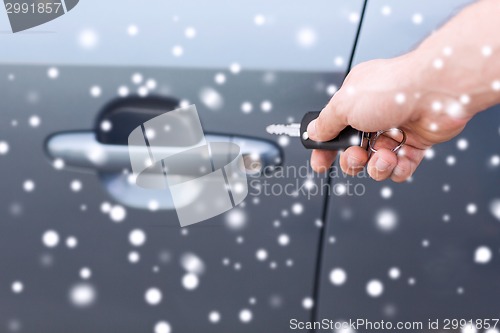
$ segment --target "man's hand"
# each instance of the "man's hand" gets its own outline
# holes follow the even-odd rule
[[[377,141],[376,152],[368,159],[368,153],[360,147],[350,147],[340,156],[340,166],[345,173],[355,175],[366,166],[371,177],[379,181],[390,178],[396,182],[403,182],[411,176],[423,158],[426,150],[436,144],[447,141],[459,134],[474,115],[488,107],[500,102],[500,64],[497,60],[500,52],[500,42],[495,32],[500,26],[495,16],[500,14],[500,3],[496,1],[481,1],[467,8],[421,44],[416,50],[395,59],[369,61],[354,67],[345,80],[340,90],[335,94],[316,120],[308,125],[308,134],[311,139],[317,141],[327,141],[336,137],[341,130],[349,125],[360,131],[372,132],[398,127],[407,133],[407,142],[397,155],[390,150],[397,145],[396,141],[384,135]],[[310,161],[314,170],[320,172],[326,171],[337,157],[335,152],[314,150]]]
[[[309,137],[316,141],[327,141],[337,136],[342,129],[349,125],[361,131],[372,132],[396,127],[405,131],[408,137],[406,144],[397,155],[390,150],[398,144],[388,136],[381,136],[377,143],[377,151],[368,161],[368,152],[360,147],[350,147],[341,155],[340,164],[343,171],[354,176],[366,166],[371,177],[378,181],[390,178],[398,183],[404,181],[412,175],[424,156],[425,150],[436,144],[449,140],[460,133],[470,118],[463,110],[463,106],[456,98],[427,92],[424,86],[413,85],[415,81],[411,80],[419,66],[418,59],[409,54],[399,58],[388,60],[376,60],[360,64],[353,69],[346,79],[341,89],[336,93],[317,119],[308,126]],[[316,171],[326,171],[336,158],[336,153],[316,150],[312,155],[311,164]]]

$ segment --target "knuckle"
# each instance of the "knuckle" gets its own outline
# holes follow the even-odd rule
[[[370,166],[368,169],[368,173],[373,180],[380,181],[384,180],[388,177],[387,176],[386,174],[381,172],[376,168],[374,166]]]
[[[319,137],[322,138],[328,135],[330,131],[329,127],[330,127],[329,121],[330,122],[329,116],[325,111],[321,112],[315,124],[316,127],[316,131]]]
[[[411,165],[408,163],[399,163],[395,168],[391,176],[391,178],[394,182],[401,183],[407,180],[412,175],[413,171]]]

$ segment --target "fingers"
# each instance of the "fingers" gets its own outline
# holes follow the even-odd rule
[[[410,150],[408,153],[408,150],[404,150],[404,154],[400,154],[398,158],[398,164],[393,171],[391,178],[394,182],[400,183],[405,181],[412,176],[416,169],[423,159],[425,155],[425,150]]]
[[[398,156],[388,148],[380,148],[377,152],[373,154],[368,163],[368,152],[360,147],[349,147],[340,157],[340,165],[344,173],[354,176],[360,172],[367,166],[368,173],[373,180],[381,181],[389,179],[399,183],[403,182],[410,178],[423,158],[425,151],[409,148],[402,150]]]
[[[323,173],[327,171],[336,159],[337,153],[336,151],[314,150],[313,150],[311,158],[311,166],[313,170],[319,173]]]
[[[382,181],[390,178],[393,181],[399,183],[403,182],[410,178],[423,158],[425,151],[411,151],[408,153],[397,155],[389,149],[385,148],[381,148],[368,159],[368,152],[361,147],[354,146],[347,149],[340,157],[340,165],[344,173],[354,177],[366,167],[371,178],[377,181]],[[332,151],[315,150],[312,152],[311,165],[314,171],[321,173],[327,172],[336,159],[337,153]]]
[[[386,148],[382,148],[375,152],[368,163],[367,169],[370,176],[375,180],[380,181],[384,180],[388,178],[392,175],[394,169],[398,164],[398,157],[395,153],[390,150]]]
[[[416,167],[416,164],[414,167],[412,162],[408,157],[404,156],[400,156],[398,159],[398,163],[396,167],[395,167],[391,176],[391,179],[395,182],[400,183],[406,181],[413,173]]]
[[[338,108],[333,101],[336,98],[334,97],[322,111],[317,119],[313,120],[308,126],[307,130],[309,138],[315,141],[323,142],[328,141],[336,137],[347,125],[347,121],[346,116],[339,112]]]
[[[359,172],[363,170],[368,161],[368,152],[364,148],[356,146],[348,148],[345,152],[341,154],[340,161],[340,165],[344,173],[354,176],[358,174]]]

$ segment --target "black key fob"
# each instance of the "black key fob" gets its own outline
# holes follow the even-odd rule
[[[347,127],[335,138],[329,141],[321,142],[314,141],[310,139],[307,133],[307,128],[310,122],[319,117],[320,112],[307,112],[301,121],[300,132],[300,138],[302,143],[304,147],[308,149],[331,150],[344,150],[352,146],[360,146],[364,147],[366,140],[364,140],[365,135],[364,132],[359,131],[351,127]]]

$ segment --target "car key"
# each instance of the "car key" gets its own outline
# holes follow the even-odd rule
[[[300,123],[293,123],[285,125],[279,124],[271,125],[266,128],[268,133],[278,135],[287,135],[291,137],[300,137],[303,146],[307,149],[334,150],[344,150],[352,146],[360,146],[372,152],[378,151],[374,148],[376,140],[383,134],[387,132],[397,131],[402,134],[402,139],[400,142],[392,151],[396,153],[406,142],[406,134],[403,130],[395,128],[387,130],[379,131],[375,133],[359,131],[349,126],[344,129],[337,137],[331,140],[323,142],[314,141],[310,139],[307,132],[307,128],[310,122],[319,117],[320,112],[307,112]]]

